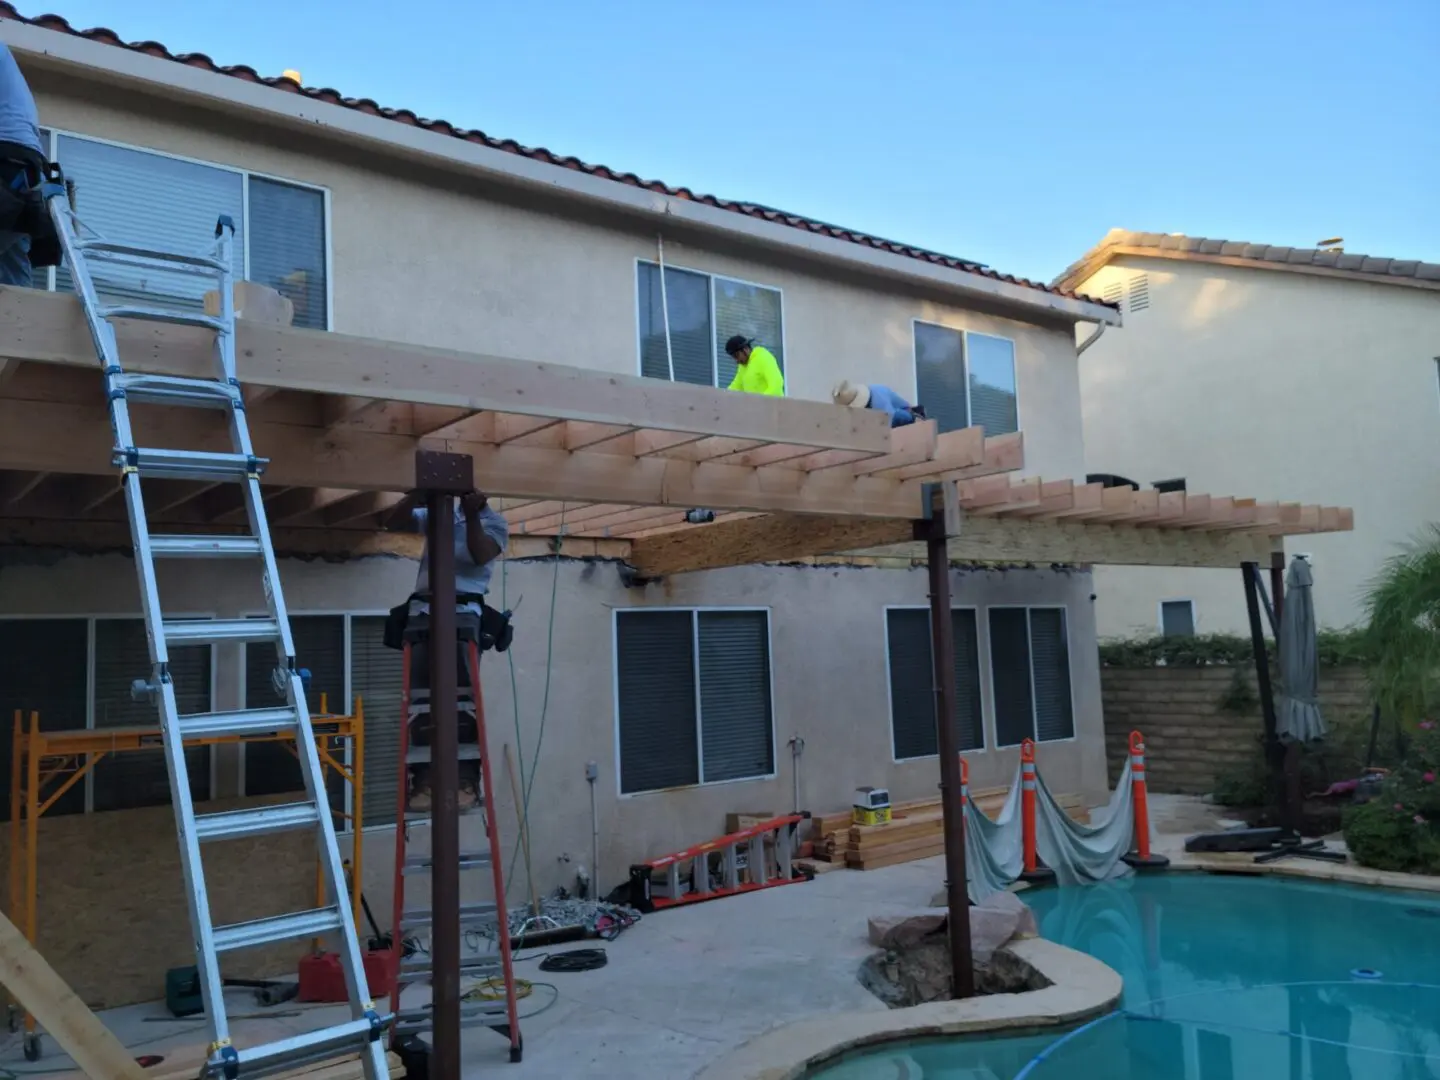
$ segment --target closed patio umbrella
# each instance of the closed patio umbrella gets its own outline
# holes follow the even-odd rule
[[[1318,704],[1318,665],[1316,628],[1312,593],[1313,579],[1308,561],[1298,556],[1292,560],[1286,576],[1286,592],[1281,619],[1279,645],[1279,660],[1282,689],[1276,721],[1277,734],[1283,743],[1309,743],[1323,738],[1326,732]]]

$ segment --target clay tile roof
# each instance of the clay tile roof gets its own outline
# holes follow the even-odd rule
[[[1168,234],[1111,229],[1102,240],[1054,280],[1053,287],[1069,290],[1078,286],[1117,253],[1144,254],[1181,259],[1191,256],[1211,256],[1245,260],[1255,263],[1257,267],[1304,271],[1314,269],[1352,272],[1395,283],[1440,282],[1440,264],[1411,260],[1383,258],[1336,250],[1300,248]]]
[[[0,19],[8,19],[264,85],[330,104],[354,110],[601,178],[869,247],[878,250],[1064,297],[1099,304],[1103,302],[1060,288],[998,272],[980,263],[889,240],[803,216],[749,202],[729,200],[643,178],[602,165],[594,165],[538,147],[528,147],[510,139],[500,139],[474,129],[463,129],[441,119],[423,119],[410,110],[387,108],[368,98],[350,98],[331,88],[303,87],[284,77],[266,77],[246,65],[220,66],[203,53],[174,53],[155,41],[126,42],[108,28],[75,29],[60,15],[22,16],[11,3],[0,0]]]

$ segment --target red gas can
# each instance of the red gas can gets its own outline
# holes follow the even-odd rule
[[[305,955],[299,963],[299,1002],[335,1003],[348,1001],[343,972],[338,955],[327,953]],[[372,950],[364,953],[364,965],[367,983],[372,999],[378,999],[389,994],[393,985],[393,950]]]

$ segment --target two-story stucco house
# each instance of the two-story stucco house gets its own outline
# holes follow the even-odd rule
[[[219,212],[237,219],[244,275],[291,298],[301,327],[663,379],[725,387],[732,372],[722,344],[738,332],[767,345],[782,363],[790,396],[826,401],[840,379],[884,383],[925,404],[943,431],[982,422],[990,434],[1024,430],[1025,472],[1059,480],[1085,471],[1075,324],[1119,321],[1115,307],[957,259],[747,203],[724,201],[295,82],[70,27],[57,17],[26,19],[0,4],[0,30],[33,85],[51,154],[76,182],[79,215],[117,239],[181,249],[205,240]],[[887,785],[896,800],[931,795],[937,783],[924,571],[847,566],[758,566],[682,575],[645,590],[627,589],[614,563],[517,557],[497,569],[491,589],[517,613],[517,638],[508,656],[485,659],[487,713],[534,777],[529,824],[538,886],[574,885],[578,865],[590,863],[593,789],[603,890],[624,880],[629,863],[717,836],[729,811],[790,810],[795,782],[803,809],[845,808],[857,784]],[[954,594],[965,745],[977,786],[1008,783],[1022,738],[1037,738],[1051,789],[1096,798],[1107,787],[1091,579],[1087,570],[1020,569],[1002,573],[956,568]],[[0,567],[0,710],[37,709],[51,730],[145,723],[151,714],[127,693],[146,652],[132,565],[124,555],[67,552],[55,539],[71,508],[109,496],[72,490],[64,479],[0,471],[0,511],[12,546],[43,519],[49,548],[15,546]],[[383,913],[396,799],[399,655],[381,647],[383,613],[415,588],[416,562],[396,557],[285,559],[281,567],[301,660],[332,704],[363,696],[366,719],[364,812],[368,894]],[[105,760],[50,813],[92,814],[168,803],[159,754]],[[295,766],[282,748],[201,748],[197,799],[266,794],[294,786]],[[184,660],[210,692],[191,709],[258,707],[268,699],[267,660],[227,645],[195,648]],[[248,576],[176,563],[163,584],[194,617],[241,617],[260,610]],[[294,507],[276,493],[271,522],[319,514],[331,524],[374,512],[364,497],[319,506],[309,492]],[[284,417],[284,393],[252,405],[252,414]],[[514,844],[517,823],[505,816],[501,833]],[[363,407],[343,422],[365,425]],[[46,286],[67,289],[62,270]]]
[[[1364,587],[1388,556],[1440,518],[1440,492],[1432,467],[1440,437],[1440,264],[1350,254],[1333,247],[1314,250],[1113,229],[1054,283],[1122,305],[1126,324],[1085,348],[1080,362],[1087,470],[1119,475],[1145,486],[1182,479],[1191,490],[1302,500],[1322,489],[1356,509],[1361,524],[1353,532],[1288,540],[1287,553],[1309,553],[1315,572],[1317,618],[1324,626],[1341,627],[1363,620]],[[1246,631],[1246,610],[1240,575],[1205,569],[1107,567],[1096,569],[1097,617],[1102,635]]]

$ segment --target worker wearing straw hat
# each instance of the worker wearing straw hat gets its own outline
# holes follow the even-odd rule
[[[881,385],[852,383],[848,381],[843,381],[832,390],[832,399],[835,404],[850,407],[876,409],[887,414],[892,428],[909,425],[917,419],[926,419],[923,407],[918,405],[913,406],[892,389]]]

